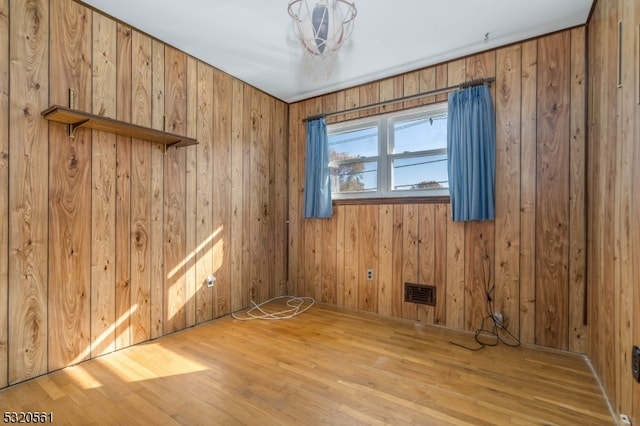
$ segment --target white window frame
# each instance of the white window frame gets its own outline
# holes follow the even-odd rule
[[[373,116],[340,123],[330,124],[327,127],[328,134],[344,133],[377,126],[378,132],[378,156],[359,157],[356,161],[364,163],[373,161],[377,161],[377,191],[357,191],[345,193],[332,192],[332,199],[337,200],[387,198],[440,197],[449,197],[449,188],[417,189],[393,190],[392,167],[394,159],[447,154],[447,149],[415,151],[408,153],[393,153],[394,143],[394,126],[395,122],[448,115],[448,106],[446,101],[417,108]],[[353,160],[343,160],[338,162],[331,162],[330,165],[353,162]]]

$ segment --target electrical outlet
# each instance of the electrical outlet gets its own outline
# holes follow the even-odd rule
[[[372,281],[374,278],[374,273],[373,269],[370,268],[366,270],[366,279],[370,281]]]
[[[640,349],[638,346],[634,346],[632,350],[632,374],[635,381],[640,382]]]
[[[213,275],[209,275],[206,280],[207,284],[207,288],[208,286],[210,288],[214,286],[216,279],[217,278]]]

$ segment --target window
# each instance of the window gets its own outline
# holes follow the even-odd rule
[[[447,147],[447,102],[408,111],[392,113],[328,126],[329,151],[332,185],[332,198],[337,199],[425,196],[448,196]]]

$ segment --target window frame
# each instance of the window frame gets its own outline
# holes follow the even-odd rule
[[[347,160],[331,161],[330,166],[342,164],[357,163],[377,162],[377,191],[360,191],[337,193],[332,191],[332,200],[335,202],[387,200],[402,199],[415,200],[449,200],[449,188],[417,189],[403,190],[393,189],[393,160],[398,159],[447,154],[447,148],[443,148],[399,153],[393,153],[395,138],[394,123],[432,117],[448,116],[448,103],[444,101],[423,106],[371,116],[343,122],[328,124],[327,129],[329,136],[339,133],[352,132],[368,128],[377,128],[378,134],[378,154],[374,156],[362,157]]]

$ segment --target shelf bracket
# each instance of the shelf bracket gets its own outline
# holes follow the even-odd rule
[[[173,146],[178,144],[181,141],[175,141],[177,142],[169,143],[168,143],[164,145],[165,147],[165,153],[167,152],[168,148],[173,147]]]
[[[74,123],[68,125],[68,134],[70,138],[74,138],[75,136],[75,130],[83,126],[90,121],[90,119],[86,119],[81,121]]]

